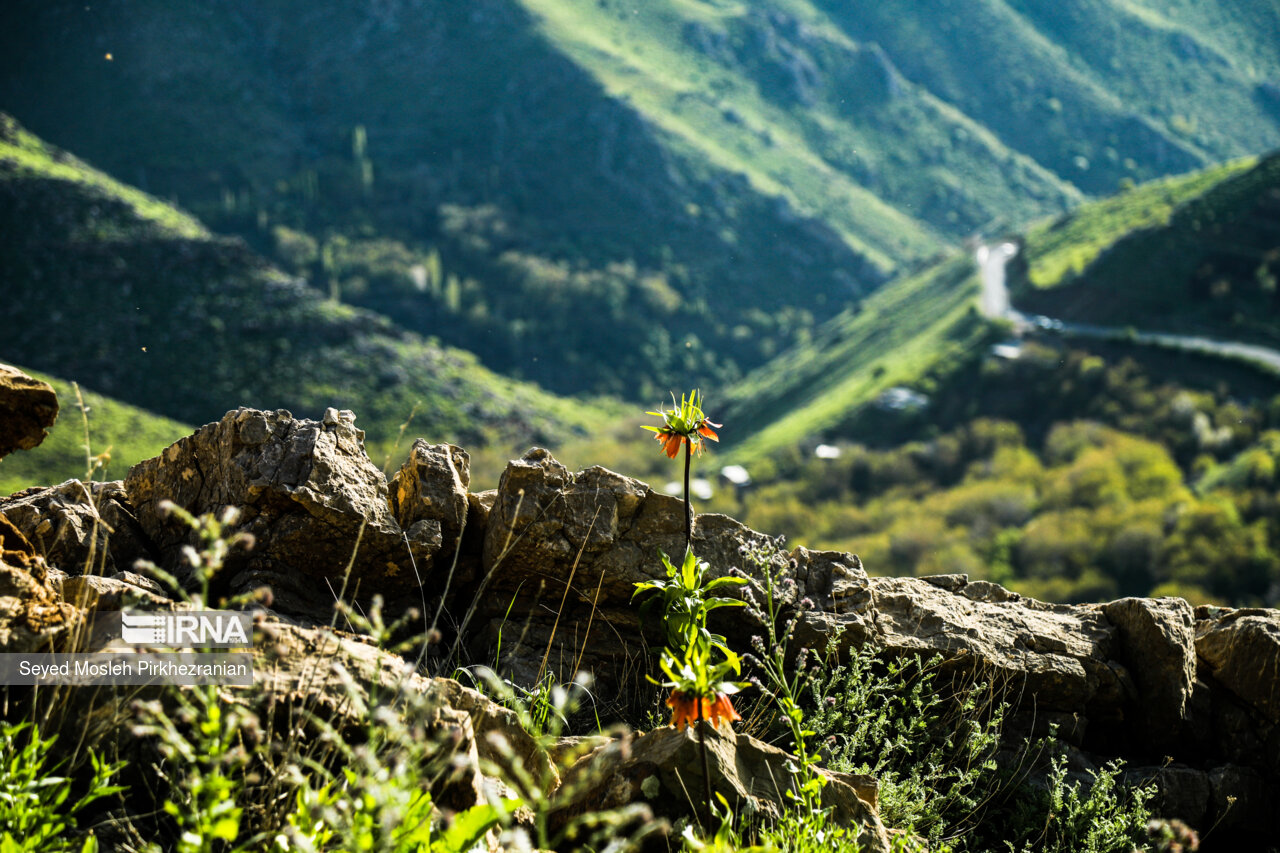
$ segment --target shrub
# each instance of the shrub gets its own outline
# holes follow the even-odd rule
[[[822,744],[827,766],[834,770],[873,774],[880,780],[880,813],[886,824],[927,838],[932,846],[966,836],[980,822],[998,772],[994,759],[1005,710],[988,682],[975,682],[950,690],[938,673],[939,659],[881,660],[864,650],[851,652],[847,662],[823,667],[808,684],[809,714],[805,721]]]

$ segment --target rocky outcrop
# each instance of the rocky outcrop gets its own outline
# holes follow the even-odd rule
[[[151,543],[134,516],[122,481],[85,483],[78,480],[70,480],[56,486],[29,489],[0,500],[0,513],[21,530],[46,562],[70,574],[109,574],[130,569],[138,559],[154,558]]]
[[[140,524],[157,551],[161,566],[187,583],[193,582],[182,549],[195,543],[195,533],[164,508],[168,501],[192,514],[221,513],[226,506],[239,510],[238,529],[251,534],[260,545],[230,564],[221,582],[228,591],[242,593],[269,586],[278,609],[325,622],[340,593],[352,598],[375,594],[416,598],[436,558],[446,546],[446,532],[455,544],[467,501],[464,477],[450,453],[442,469],[453,469],[450,478],[426,491],[414,483],[414,472],[440,462],[429,448],[415,446],[415,455],[402,472],[397,491],[397,509],[410,526],[403,530],[393,510],[386,478],[368,458],[353,413],[329,409],[321,421],[295,419],[287,412],[240,409],[205,427],[131,470],[124,485]],[[452,499],[442,498],[452,488]]]
[[[1085,713],[1095,708],[1107,714],[1123,701],[1129,681],[1127,672],[1114,661],[1115,631],[1100,611],[1028,600],[988,582],[965,583],[956,593],[914,578],[872,578],[871,583],[875,614],[873,641],[888,654],[941,655],[948,665],[967,669],[1048,712]]]
[[[253,649],[255,684],[265,704],[289,702],[312,712],[320,710],[329,723],[345,729],[360,726],[374,705],[410,701],[418,707],[451,710],[440,719],[466,720],[464,750],[480,762],[501,765],[510,760],[508,752],[533,776],[558,784],[558,773],[541,745],[521,727],[518,715],[476,691],[450,679],[424,677],[415,671],[413,664],[370,643],[364,638],[330,630],[303,627],[271,620],[259,620]]]
[[[677,561],[684,552],[683,502],[651,490],[646,484],[597,466],[573,475],[545,450],[535,449],[507,465],[488,516],[483,547],[484,574],[475,630],[470,636],[474,649],[497,649],[502,636],[503,667],[528,684],[534,682],[546,665],[568,682],[577,668],[591,672],[608,693],[617,685],[619,672],[636,673],[635,659],[643,657],[647,645],[637,609],[632,604],[636,583],[666,577],[658,554],[665,553]],[[695,521],[692,540],[695,552],[710,563],[712,578],[736,571],[759,574],[754,562],[768,562],[781,577],[792,572],[779,540],[754,531],[723,515],[700,515]],[[747,636],[751,629],[738,617],[720,628]],[[652,631],[649,639],[655,643],[660,634]],[[784,603],[794,599],[794,587]]]
[[[1117,657],[1130,662],[1129,668],[1136,691],[1133,713],[1129,715],[1131,736],[1153,753],[1170,753],[1176,751],[1185,734],[1191,711],[1191,701],[1196,679],[1196,655],[1194,645],[1194,613],[1186,600],[1174,598],[1152,599],[1127,598],[1106,604],[1102,609],[1107,619],[1117,629]]]
[[[30,450],[42,442],[57,418],[59,407],[55,391],[48,383],[38,380],[9,365],[0,364],[0,458],[16,450]]]
[[[431,445],[421,438],[413,444],[409,457],[391,482],[391,507],[397,523],[411,542],[434,543],[435,553],[450,556],[458,553],[467,523],[470,499],[470,457],[462,448],[447,444]],[[424,568],[432,568],[429,562]]]
[[[1270,725],[1280,724],[1280,610],[1246,609],[1233,611],[1204,620],[1195,629],[1195,651],[1216,681],[1245,703]]]
[[[164,595],[158,584],[151,580],[131,572],[121,572],[109,577],[96,575],[73,576],[63,579],[60,584],[60,592],[66,602],[87,612],[128,610],[165,610],[173,608],[174,602]]]
[[[43,560],[36,556],[32,547],[12,524],[0,516],[0,653],[45,652],[61,650],[83,623],[83,615],[80,610],[64,602]]]
[[[347,633],[290,624],[261,613],[256,617],[252,647],[254,679],[253,688],[225,688],[217,700],[224,708],[242,711],[254,730],[241,730],[240,736],[253,740],[271,725],[285,727],[307,761],[330,762],[336,753],[333,735],[361,744],[389,711],[407,726],[408,737],[428,745],[421,750],[430,766],[417,768],[422,778],[430,780],[433,806],[448,813],[462,811],[497,796],[513,796],[492,769],[516,764],[553,790],[560,780],[546,750],[522,728],[517,714],[475,691],[449,679],[426,677],[416,672],[412,662],[378,648],[366,638]],[[123,719],[137,723],[149,706],[179,724],[191,714],[168,706],[174,696],[150,691],[72,691],[69,722],[93,742],[111,741],[113,753],[128,760],[126,775],[144,772],[161,758],[145,726],[120,725]],[[151,698],[140,708],[132,703],[138,693]],[[126,799],[126,805],[137,807],[137,794]],[[143,791],[150,787],[139,781],[134,790]]]

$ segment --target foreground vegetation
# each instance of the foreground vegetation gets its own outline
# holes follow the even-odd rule
[[[375,851],[465,853],[487,837],[503,849],[630,850],[660,834],[672,848],[688,850],[859,851],[856,828],[839,826],[817,800],[805,795],[805,781],[820,788],[819,762],[833,769],[875,773],[881,783],[881,818],[894,829],[894,853],[1004,849],[1128,853],[1146,838],[1149,790],[1118,787],[1119,765],[1107,767],[1086,781],[1068,779],[1057,745],[1048,740],[999,754],[1002,713],[990,684],[951,685],[932,661],[881,661],[868,652],[840,664],[776,673],[796,689],[789,704],[778,704],[776,693],[748,690],[738,702],[754,702],[753,732],[812,759],[798,768],[780,820],[764,820],[716,806],[710,821],[691,817],[671,826],[654,821],[644,805],[584,812],[568,823],[551,823],[551,815],[593,780],[578,778],[573,789],[552,789],[550,777],[513,756],[481,768],[506,786],[504,795],[454,813],[432,799],[456,774],[451,743],[431,736],[437,709],[416,690],[392,684],[364,699],[352,682],[352,706],[368,708],[339,731],[311,700],[292,712],[275,707],[262,689],[166,688],[153,698],[130,703],[120,687],[101,691],[91,735],[85,739],[65,713],[70,696],[53,696],[54,705],[12,703],[0,743],[0,850],[94,852],[99,832],[145,851]],[[514,689],[489,672],[478,684],[517,712],[523,728],[547,749],[569,734],[619,734],[590,711],[588,681],[533,690]],[[759,654],[780,660],[792,623],[778,620]],[[139,768],[122,755],[155,762],[160,782],[138,783]],[[561,749],[553,753],[572,763],[582,752]],[[766,678],[759,658],[745,672]],[[593,721],[576,730],[569,721]]]
[[[394,683],[362,692],[358,677],[335,680],[349,695],[336,706],[305,691],[282,704],[263,684],[233,692],[214,686],[146,691],[107,687],[87,706],[59,690],[7,695],[0,746],[0,850],[96,852],[101,831],[126,849],[204,853],[232,851],[405,851],[460,853],[483,847],[626,851],[663,834],[669,845],[690,851],[752,849],[783,851],[860,851],[859,828],[839,825],[821,795],[827,768],[874,774],[882,782],[880,816],[893,829],[894,852],[993,850],[1128,853],[1146,838],[1150,789],[1118,787],[1119,764],[1095,772],[1087,783],[1067,778],[1065,753],[1051,740],[1010,745],[1002,740],[1005,706],[999,685],[948,677],[936,660],[879,658],[870,647],[837,657],[838,635],[822,653],[793,655],[797,610],[783,607],[769,554],[747,555],[756,579],[738,573],[712,581],[689,546],[681,567],[663,557],[668,580],[637,584],[637,593],[658,593],[667,644],[659,662],[673,725],[697,726],[704,746],[711,730],[747,716],[751,732],[792,752],[778,818],[738,811],[712,788],[690,792],[690,813],[673,827],[654,819],[645,803],[562,812],[592,782],[591,768],[558,787],[552,765],[522,761],[502,737],[489,734],[486,749],[501,757],[478,768],[503,786],[456,812],[436,802],[469,766],[454,759],[460,744],[430,698],[407,681],[415,668],[419,676],[462,674],[515,711],[523,731],[566,768],[583,753],[558,740],[568,734],[618,734],[591,704],[590,679],[579,673],[571,684],[514,685],[485,669],[443,656],[437,631],[391,643],[400,626],[384,623],[379,598],[367,612],[339,606],[351,625],[416,662]],[[236,532],[236,509],[199,519],[170,504],[166,511],[196,531],[203,550],[186,549],[198,592],[186,592],[154,564],[135,567],[164,581],[197,609],[231,604],[211,596],[216,579],[234,550],[254,547],[253,537]],[[695,391],[653,428],[667,457],[684,450],[688,518],[688,474],[693,453],[716,435]],[[762,631],[745,654],[708,629],[707,615],[718,607],[743,606]],[[744,599],[722,597],[727,587],[746,587]],[[647,709],[633,706],[622,713],[636,719]]]
[[[0,850],[93,852],[99,848],[92,830],[148,840],[138,848],[150,851],[375,851],[465,853],[490,831],[503,849],[629,850],[654,833],[667,833],[673,847],[692,851],[761,848],[778,851],[859,850],[854,833],[834,824],[822,809],[806,809],[800,799],[775,823],[720,812],[709,828],[694,821],[670,829],[644,819],[643,807],[586,812],[563,831],[548,834],[546,820],[567,794],[546,789],[546,781],[514,765],[484,769],[507,784],[510,795],[447,817],[431,796],[448,775],[448,745],[423,736],[434,709],[411,691],[393,701],[391,693],[376,699],[359,725],[337,737],[314,708],[293,732],[274,731],[255,710],[263,701],[252,689],[229,698],[213,688],[169,689],[115,720],[164,764],[161,786],[119,785],[138,769],[100,756],[115,751],[111,742],[70,743],[72,732],[45,736],[32,723],[5,723],[0,759]],[[871,658],[858,658],[825,680],[813,680],[805,706],[814,743],[837,743],[832,769],[874,770],[882,778],[882,820],[896,829],[894,851],[975,851],[998,849],[1128,853],[1145,838],[1150,792],[1117,787],[1118,767],[1108,767],[1089,782],[1069,781],[1051,743],[1040,743],[1000,770],[992,760],[998,728],[969,708],[959,719],[936,693],[935,673],[917,665],[883,667]],[[539,731],[526,701],[506,695],[541,743],[550,747],[565,730],[561,721],[584,695],[569,689]],[[1048,788],[1031,782],[1047,777]]]

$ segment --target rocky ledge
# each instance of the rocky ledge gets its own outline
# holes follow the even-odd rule
[[[233,554],[214,584],[219,597],[257,603],[259,623],[304,636],[297,647],[313,649],[340,593],[359,604],[380,597],[391,614],[419,610],[418,630],[436,628],[428,654],[494,665],[516,683],[532,684],[547,669],[566,682],[579,670],[593,674],[599,695],[625,698],[651,663],[647,652],[661,633],[630,602],[635,582],[659,577],[658,550],[675,555],[683,546],[682,503],[636,480],[596,466],[573,474],[541,448],[510,462],[496,491],[470,493],[469,455],[457,446],[416,441],[405,464],[388,479],[368,458],[351,412],[329,410],[320,422],[293,418],[288,412],[239,409],[136,466],[122,482],[86,485],[75,481],[0,498],[0,531],[5,549],[0,570],[0,651],[66,647],[95,609],[174,606],[162,588],[133,570],[138,560],[154,563],[183,583],[194,583],[183,550],[198,545],[191,530],[161,508],[167,500],[195,515],[238,509],[237,530],[253,535],[256,547]],[[994,584],[957,575],[916,578],[870,577],[855,554],[784,549],[780,540],[721,515],[704,514],[694,520],[694,548],[718,576],[735,571],[759,580],[764,566],[783,582],[783,604],[797,615],[796,647],[873,650],[884,655],[934,657],[956,678],[985,680],[1011,703],[1010,741],[1053,731],[1074,748],[1075,765],[1086,769],[1114,756],[1127,759],[1132,778],[1156,780],[1159,812],[1199,826],[1266,834],[1280,826],[1280,610],[1193,608],[1181,599],[1129,599],[1094,605],[1055,605],[1028,599]],[[638,798],[641,783],[688,750],[680,738],[659,732],[600,748],[621,750],[608,796]],[[756,766],[773,773],[769,748],[741,737],[718,743],[713,776]],[[501,716],[501,709],[445,680],[416,677],[421,690],[443,690],[469,711],[474,732]],[[851,782],[840,808],[867,824],[872,850],[886,837],[874,816],[874,785],[859,792]],[[328,632],[372,673],[403,670],[400,660],[341,632]],[[737,611],[720,629],[744,647],[756,628]],[[760,798],[750,779],[736,778],[723,788]],[[262,667],[273,678],[287,678],[287,669]]]

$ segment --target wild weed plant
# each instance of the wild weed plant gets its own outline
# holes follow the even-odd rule
[[[813,739],[817,733],[807,723],[801,701],[805,687],[813,674],[810,669],[810,651],[802,648],[791,662],[787,659],[797,617],[795,613],[784,614],[781,597],[782,585],[796,586],[793,578],[778,578],[768,554],[757,551],[748,554],[748,561],[755,566],[759,579],[758,585],[747,590],[749,614],[757,624],[762,625],[764,633],[752,638],[753,653],[748,656],[748,662],[760,673],[751,680],[773,704],[790,737],[790,746],[797,760],[787,768],[793,775],[793,784],[785,788],[785,795],[794,802],[801,813],[825,822],[827,815],[822,806],[822,790],[828,779],[817,769],[818,758]],[[812,605],[806,599],[799,606]]]
[[[983,835],[987,844],[1001,844],[1011,853],[1127,853],[1145,848],[1151,815],[1147,805],[1156,793],[1152,786],[1126,787],[1119,780],[1124,762],[1112,761],[1090,774],[1091,780],[1070,779],[1066,754],[1057,754],[1050,757],[1047,777],[1042,785],[1022,784],[1012,798],[975,835],[975,843]],[[1041,749],[1052,750],[1052,744],[1043,744]]]
[[[937,670],[942,659],[882,660],[868,650],[854,648],[843,663],[830,654],[806,685],[806,705],[810,710],[810,725],[820,743],[827,767],[837,771],[871,774],[878,779],[880,813],[886,824],[906,830],[940,847],[966,835],[983,818],[983,809],[997,786],[998,770],[995,760],[1006,711],[988,682],[978,681],[955,689],[947,685]]]
[[[96,853],[98,846],[96,837],[90,834],[77,844],[78,817],[95,801],[110,797],[124,789],[111,782],[122,767],[121,763],[104,761],[93,750],[89,753],[91,772],[85,793],[75,797],[75,780],[70,776],[57,775],[64,763],[53,758],[52,750],[56,737],[43,737],[36,726],[28,722],[18,723],[0,722],[0,853],[61,853],[78,849],[82,853]]]

